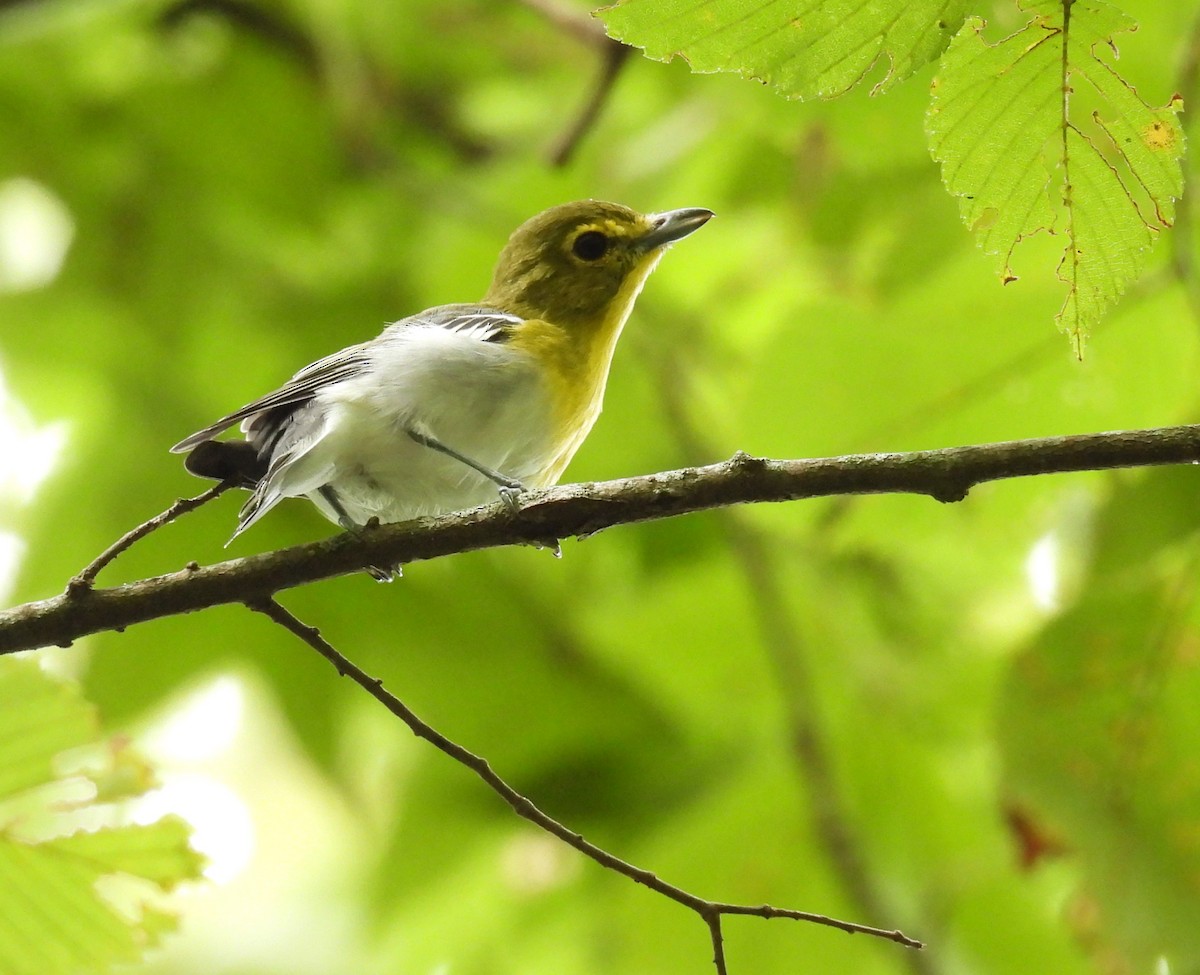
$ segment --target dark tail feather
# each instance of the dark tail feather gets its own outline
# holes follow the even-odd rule
[[[186,470],[195,475],[221,481],[231,481],[235,486],[252,489],[267,472],[267,462],[259,456],[255,447],[245,441],[221,441],[207,440],[193,448],[184,461]]]

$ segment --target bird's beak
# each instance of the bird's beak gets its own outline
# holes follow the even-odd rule
[[[646,252],[668,245],[692,233],[714,216],[713,212],[704,208],[686,208],[647,215],[651,228],[637,243],[637,247]]]

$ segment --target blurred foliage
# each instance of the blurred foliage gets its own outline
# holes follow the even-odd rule
[[[1015,283],[1002,289],[960,225],[922,134],[932,66],[885,95],[799,104],[737,78],[631,58],[566,168],[546,161],[587,100],[602,56],[530,5],[462,0],[373,4],[344,0],[24,0],[0,8],[0,185],[37,188],[69,215],[73,236],[60,272],[41,281],[0,277],[0,353],[7,385],[39,424],[64,423],[67,445],[33,504],[0,509],[26,547],[12,601],[48,595],[123,531],[198,487],[165,447],[313,360],[427,305],[478,297],[505,236],[532,212],[589,195],[648,209],[707,205],[719,218],[669,255],[648,285],[618,353],[602,419],[567,476],[577,480],[641,473],[748,452],[785,456],[912,448],[1189,421],[1196,415],[1197,328],[1191,215],[1093,337],[1081,364],[1041,324],[1062,305],[1053,240],[1027,239]],[[487,757],[518,789],[604,847],[704,896],[794,907],[902,929],[931,945],[924,953],[780,920],[726,924],[732,972],[1100,973],[1200,971],[1196,730],[1195,470],[1079,475],[988,485],[953,507],[909,497],[852,498],[755,508],[620,529],[565,546],[563,560],[521,548],[416,565],[388,588],[358,576],[287,594],[283,601],[445,733]],[[255,805],[260,849],[287,848],[253,892],[253,922],[232,933],[191,910],[152,968],[160,972],[698,972],[708,964],[707,932],[686,912],[538,837],[462,770],[410,737],[294,639],[247,612],[226,608],[104,635],[65,653],[108,722],[136,733],[214,673],[236,674],[284,724],[286,748],[230,787]],[[1197,8],[1140,1],[1122,4],[1141,29],[1122,43],[1121,73],[1155,105],[1195,83]],[[238,501],[230,494],[139,544],[100,577],[103,585],[223,558]],[[333,530],[307,504],[284,505],[228,550],[234,556],[295,543]],[[1012,34],[1026,16],[998,4],[989,32]],[[230,954],[256,939],[270,950]],[[263,715],[247,724],[265,742]]]
[[[189,829],[181,820],[169,816],[147,826],[120,822],[81,829],[98,815],[121,816],[120,803],[145,792],[155,784],[144,762],[119,743],[102,742],[93,707],[82,699],[76,686],[48,678],[31,660],[0,660],[0,848],[0,971],[14,975],[71,975],[78,972],[103,972],[116,962],[134,962],[176,924],[178,918],[154,905],[146,896],[200,876],[201,859],[188,845]]]

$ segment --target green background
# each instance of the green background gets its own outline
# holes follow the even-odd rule
[[[595,124],[564,167],[549,158],[592,90],[601,57],[527,4],[465,1],[59,2],[0,7],[0,181],[34,179],[64,204],[75,230],[61,273],[44,287],[0,292],[0,367],[34,425],[61,424],[66,446],[34,501],[4,500],[0,516],[26,547],[9,603],[48,595],[126,529],[200,486],[165,448],[314,360],[428,305],[478,298],[506,235],[527,216],[569,198],[609,198],[646,210],[705,205],[719,217],[670,253],[647,286],[617,354],[604,414],[566,479],[615,478],[749,453],[785,457],[910,449],[1195,420],[1198,317],[1170,249],[1190,256],[1195,241],[1167,237],[1134,289],[1095,332],[1080,363],[1051,321],[1063,301],[1054,240],[1030,239],[1005,288],[963,227],[925,146],[929,67],[877,99],[863,87],[834,102],[792,103],[749,81],[630,57]],[[704,897],[809,910],[902,930],[928,943],[924,952],[794,922],[733,919],[725,924],[731,972],[1200,973],[1200,676],[1196,472],[1180,470],[1041,478],[983,486],[955,506],[905,496],[824,500],[698,515],[565,542],[562,560],[521,548],[418,564],[386,588],[361,575],[286,594],[282,600],[445,734],[482,754],[518,789],[597,843]],[[215,782],[249,813],[259,846],[243,872],[177,898],[183,928],[146,965],[158,973],[627,973],[711,971],[706,929],[694,916],[540,836],[456,764],[419,742],[302,644],[243,609],[223,608],[102,636],[48,658],[77,674],[111,730],[152,737],[189,692],[231,676],[247,702],[237,739],[202,762],[163,753],[160,774]],[[225,551],[239,501],[232,493],[138,545],[100,578],[109,584],[321,537],[333,529],[304,503],[284,505]],[[1123,3],[1141,29],[1121,41],[1120,70],[1153,105],[1188,87],[1192,5]],[[1052,552],[1055,592],[1034,592],[1028,564]],[[993,31],[1024,18],[998,6]]]

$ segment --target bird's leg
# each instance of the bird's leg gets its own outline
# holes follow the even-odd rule
[[[518,509],[517,497],[526,490],[522,483],[475,461],[441,442],[435,438],[407,427],[405,433],[417,443],[456,459],[490,480],[497,485],[500,497],[507,507],[514,511]]]
[[[318,488],[318,492],[329,505],[337,517],[338,524],[346,531],[358,531],[362,527],[352,520],[349,516],[336,493],[330,485],[326,484]]]
[[[366,526],[359,525],[350,518],[333,488],[327,484],[318,488],[318,492],[327,503],[337,516],[338,524],[346,531],[360,533]],[[402,566],[398,564],[391,567],[385,568],[374,566],[367,566],[366,570],[377,582],[390,582],[395,578],[402,577]]]

